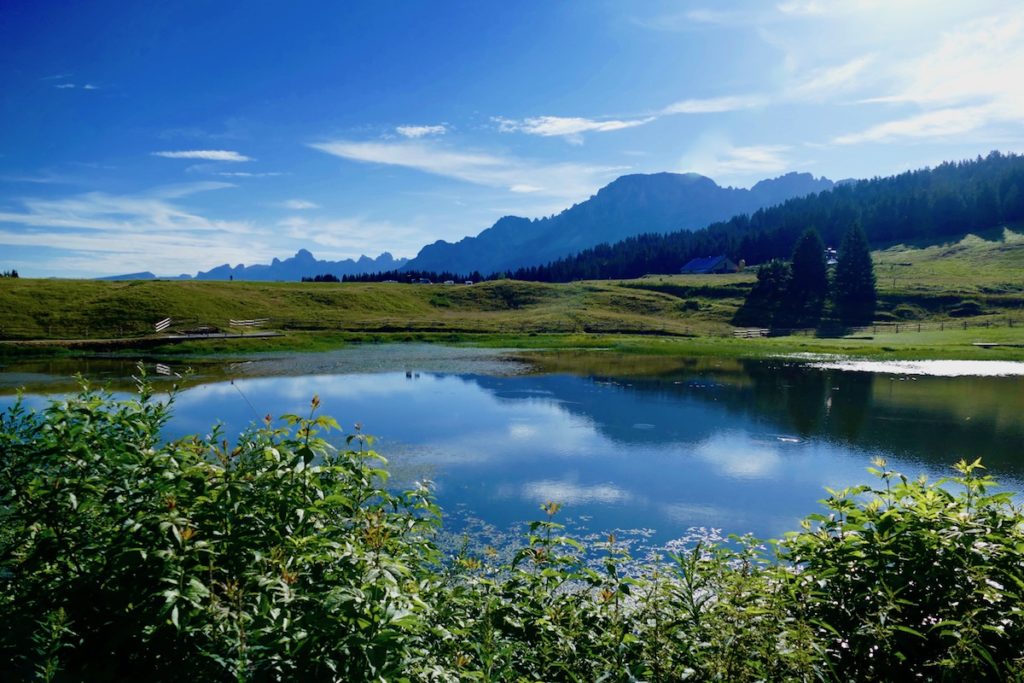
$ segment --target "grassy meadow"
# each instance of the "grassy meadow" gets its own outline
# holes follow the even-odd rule
[[[1024,233],[1001,229],[948,242],[890,246],[874,252],[879,295],[878,321],[891,324],[849,338],[831,339],[802,336],[765,339],[734,339],[731,320],[755,279],[753,270],[729,275],[656,275],[628,281],[590,281],[561,284],[512,281],[483,282],[476,285],[185,281],[113,281],[0,279],[0,339],[5,341],[3,354],[40,349],[29,341],[51,340],[50,347],[73,348],[82,339],[86,348],[118,348],[105,340],[120,339],[120,348],[155,347],[162,353],[220,353],[327,349],[358,341],[430,341],[524,348],[608,348],[624,352],[709,354],[741,356],[795,352],[914,357],[1024,357],[1024,350],[1013,345],[981,350],[972,343],[1024,344]],[[173,318],[172,332],[211,327],[230,333],[230,319],[270,318],[267,328],[284,333],[277,338],[196,340],[162,347],[151,325],[164,317]]]

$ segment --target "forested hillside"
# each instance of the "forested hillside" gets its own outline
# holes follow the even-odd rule
[[[622,176],[600,190],[591,198],[550,217],[532,220],[508,215],[475,237],[467,237],[455,243],[439,241],[424,247],[416,257],[403,267],[403,271],[468,273],[475,271],[487,273],[543,264],[604,242],[614,242],[643,233],[665,233],[702,228],[712,222],[779,204],[788,199],[830,189],[833,181],[803,173],[790,173],[780,177],[760,181],[748,190],[721,186],[709,178],[696,174],[655,173]]]
[[[673,273],[693,257],[724,254],[752,265],[789,256],[798,236],[807,228],[816,228],[826,245],[837,246],[846,230],[859,221],[873,248],[900,241],[956,237],[1004,223],[1024,221],[1024,155],[994,153],[969,161],[945,163],[933,168],[838,185],[834,189],[806,197],[788,200],[784,204],[713,224],[699,231],[639,235],[614,244],[603,244],[542,266],[522,268],[508,274],[515,279],[547,281],[568,281],[580,279],[631,278],[653,273]]]

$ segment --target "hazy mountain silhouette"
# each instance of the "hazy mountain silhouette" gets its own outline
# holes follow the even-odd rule
[[[405,270],[491,273],[531,265],[542,264],[604,242],[610,243],[643,233],[663,233],[701,228],[711,223],[784,202],[788,199],[831,189],[834,183],[826,178],[817,179],[807,173],[790,173],[777,178],[761,181],[748,190],[720,186],[709,178],[698,174],[657,173],[622,176],[600,190],[589,199],[548,218],[534,219],[506,216],[475,237],[467,237],[455,243],[438,241],[425,247],[405,265]]]
[[[294,256],[283,260],[276,258],[268,265],[255,265],[247,266],[240,264],[234,267],[225,264],[204,272],[198,273],[194,278],[200,280],[226,280],[232,277],[236,280],[271,281],[277,280],[296,281],[302,278],[328,273],[338,276],[376,272],[401,268],[408,260],[403,258],[396,259],[386,251],[375,259],[363,256],[356,260],[348,259],[337,261],[318,260],[307,249],[300,249]]]
[[[294,256],[283,260],[274,258],[270,264],[257,264],[249,266],[240,264],[233,267],[226,264],[195,274],[194,279],[201,280],[297,281],[304,277],[312,277],[329,273],[338,276],[380,272],[401,268],[409,260],[404,258],[395,258],[386,251],[376,258],[361,256],[358,260],[348,259],[337,261],[317,260],[311,252],[301,248]],[[143,272],[99,278],[105,280],[120,280],[155,279],[159,277],[150,272]],[[160,277],[160,279],[192,279],[188,274],[170,277]]]

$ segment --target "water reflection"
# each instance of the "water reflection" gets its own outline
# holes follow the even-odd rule
[[[420,370],[378,372],[342,372],[220,380],[214,371],[179,395],[168,436],[207,432],[218,418],[229,435],[270,413],[304,412],[313,393],[321,396],[324,411],[350,427],[357,422],[379,438],[377,448],[390,459],[399,484],[426,478],[434,480],[442,507],[479,518],[500,528],[539,516],[538,505],[557,499],[582,530],[641,529],[657,543],[678,537],[693,525],[720,527],[729,532],[776,536],[794,527],[800,518],[816,510],[825,486],[840,487],[869,480],[864,470],[873,455],[882,455],[909,474],[945,475],[958,457],[983,457],[993,473],[1018,490],[1024,476],[1024,377],[907,377],[822,368],[786,361],[726,361],[714,359],[630,359],[630,375],[615,371],[608,355],[574,354],[548,360],[545,374],[502,375]]]

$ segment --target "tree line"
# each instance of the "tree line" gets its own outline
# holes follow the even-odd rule
[[[876,282],[867,238],[859,224],[853,224],[842,239],[834,272],[829,276],[824,244],[815,228],[806,229],[796,243],[789,263],[774,259],[762,265],[757,271],[757,281],[734,318],[735,324],[764,326],[776,329],[818,327],[824,318],[844,326],[867,325],[872,321],[877,301]]]
[[[878,245],[908,240],[961,236],[968,232],[991,228],[1005,222],[1024,221],[1024,156],[993,151],[986,156],[885,177],[841,183],[832,190],[789,200],[779,205],[711,224],[701,230],[643,234],[612,244],[601,244],[546,264],[484,275],[476,271],[470,275],[401,270],[343,276],[342,282],[414,281],[423,278],[435,281],[485,280],[507,278],[530,281],[557,282],[592,279],[628,279],[656,273],[675,273],[692,258],[720,255],[755,265],[789,257],[798,238],[810,226],[814,226],[825,244],[837,245],[851,226],[859,223],[868,242]]]
[[[444,282],[449,280],[460,283],[468,281],[479,282],[490,279],[502,279],[505,274],[493,274],[489,277],[485,277],[478,271],[474,271],[468,274],[462,274],[445,271],[439,272],[415,270],[393,270],[375,273],[367,273],[342,276],[342,282],[375,282],[394,281],[408,283],[413,283],[423,280],[428,280],[432,282]]]
[[[556,282],[586,279],[627,279],[655,273],[675,273],[692,258],[722,254],[754,265],[789,256],[798,237],[809,226],[815,226],[824,243],[837,245],[850,226],[859,223],[871,244],[962,235],[970,231],[991,228],[1002,222],[1024,221],[1024,156],[994,152],[970,161],[945,163],[933,168],[907,172],[895,176],[845,183],[825,192],[789,200],[780,205],[712,224],[702,230],[657,234],[644,234],[613,244],[602,244],[545,265],[521,268],[506,275],[515,279]]]

